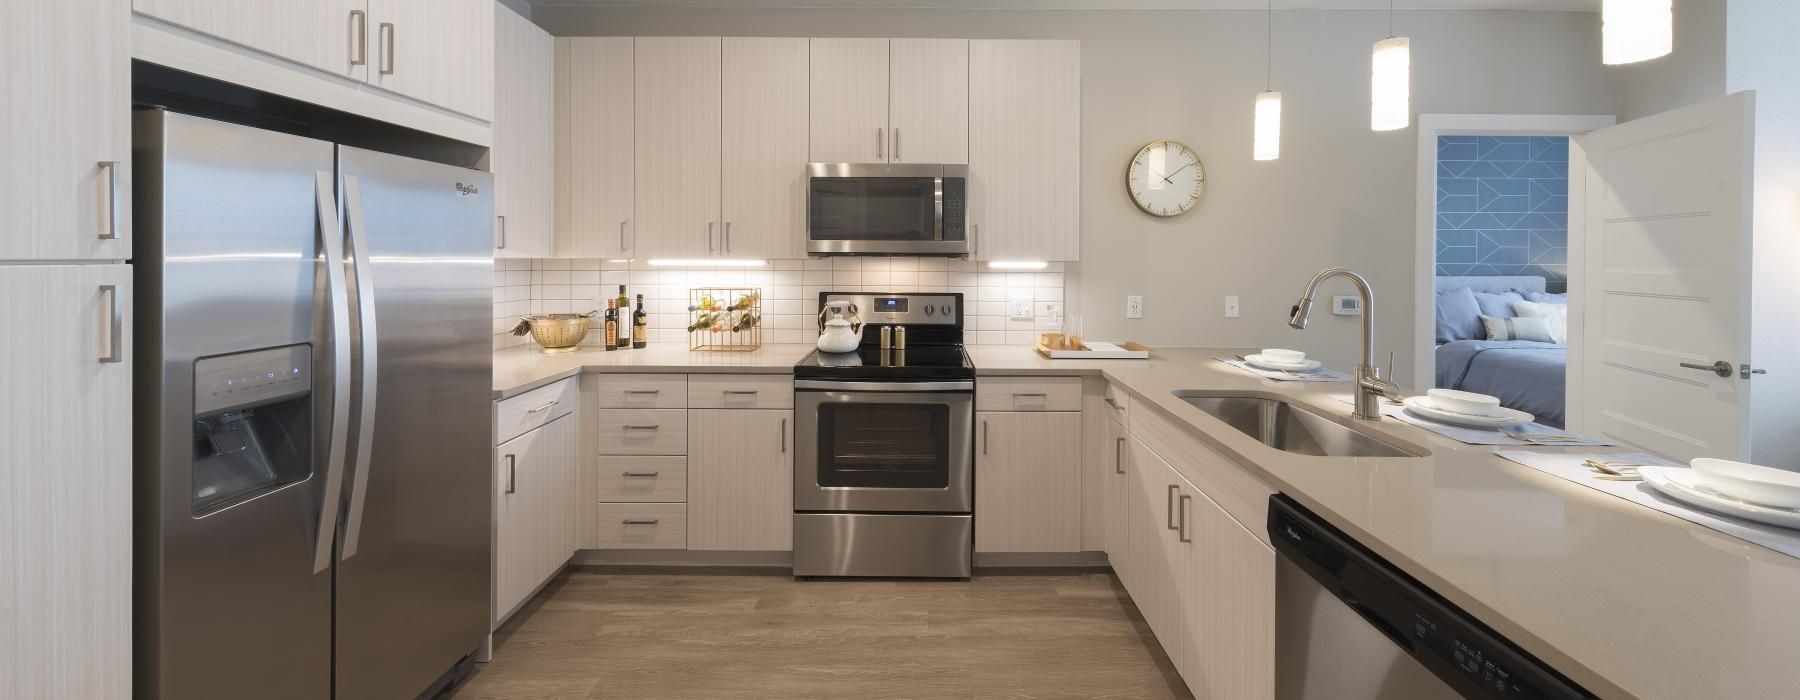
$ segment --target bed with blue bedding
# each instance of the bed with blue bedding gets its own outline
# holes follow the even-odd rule
[[[1504,406],[1532,413],[1540,423],[1560,428],[1565,424],[1567,346],[1562,344],[1519,340],[1488,340],[1478,315],[1512,317],[1511,301],[1527,300],[1566,304],[1563,296],[1546,294],[1546,280],[1541,277],[1511,276],[1506,277],[1440,276],[1435,281],[1439,297],[1435,386],[1496,396]]]

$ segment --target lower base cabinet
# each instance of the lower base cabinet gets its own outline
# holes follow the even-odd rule
[[[996,411],[976,414],[975,483],[975,548],[977,552],[1079,552],[1081,548],[1081,414],[1077,412]]]
[[[1109,488],[1108,553],[1114,569],[1188,687],[1196,697],[1260,700],[1274,697],[1275,552],[1165,460],[1115,422],[1112,435],[1119,442]],[[1221,457],[1220,464],[1197,465],[1201,468],[1239,468]]]
[[[696,550],[785,551],[792,549],[793,496],[793,411],[754,409],[694,409],[689,412],[687,549]]]
[[[546,580],[557,573],[575,551],[575,515],[578,415],[569,413],[497,446],[495,456],[494,622],[504,619]]]

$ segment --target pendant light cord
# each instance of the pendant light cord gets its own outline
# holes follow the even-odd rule
[[[1265,92],[1272,91],[1272,0],[1268,0],[1266,7],[1266,39],[1265,56],[1266,60],[1265,77]]]
[[[1388,38],[1394,38],[1394,0],[1389,0],[1389,31]]]

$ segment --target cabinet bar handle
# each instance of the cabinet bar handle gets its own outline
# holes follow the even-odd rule
[[[507,469],[508,473],[507,484],[504,493],[511,494],[516,492],[516,455],[509,454],[505,456],[507,463]]]
[[[1123,408],[1112,398],[1108,397],[1103,400],[1108,404],[1108,405],[1115,409],[1119,409]]]
[[[507,237],[506,216],[502,215],[497,215],[498,225],[498,249],[506,249]]]
[[[648,394],[653,395],[661,393],[659,389],[628,389],[623,391],[624,394],[636,395],[637,394]]]
[[[728,395],[749,395],[753,396],[759,394],[758,390],[726,390],[721,393]]]
[[[559,404],[560,400],[554,400],[544,404],[528,410],[527,413],[530,414],[538,413],[549,409]]]
[[[1116,439],[1115,456],[1115,474],[1124,474],[1122,467],[1122,453],[1126,442],[1125,438],[1121,437]]]
[[[655,525],[659,523],[659,519],[632,519],[629,518],[622,520],[622,524],[627,525]]]
[[[885,158],[884,151],[885,144],[884,131],[883,127],[877,127],[877,159],[879,161]]]
[[[727,221],[724,223],[723,236],[723,247],[726,252],[731,252],[731,228],[732,222]]]
[[[119,161],[98,161],[98,167],[107,171],[107,176],[106,180],[108,189],[107,206],[108,221],[97,237],[102,240],[116,240],[120,238],[120,204]]]
[[[709,254],[715,251],[714,239],[716,222],[708,222],[707,231],[708,248]]]
[[[900,138],[900,129],[894,126],[893,131],[892,157],[895,162],[899,161],[901,157]]]
[[[987,420],[982,420],[982,454],[988,454],[988,445],[989,441],[988,432],[988,426],[989,424]]]
[[[380,23],[379,28],[385,46],[382,63],[379,73],[385,75],[393,74],[395,70],[395,25],[391,23]]]
[[[1185,494],[1180,495],[1179,520],[1179,541],[1185,543],[1191,543],[1192,541],[1187,529],[1188,525],[1188,513],[1192,499],[1191,495]]]
[[[625,471],[621,473],[623,477],[655,477],[659,475],[660,471],[639,472],[629,471]]]
[[[366,13],[362,10],[351,10],[350,15],[352,36],[351,41],[352,56],[350,62],[350,66],[366,65]]]
[[[104,352],[98,357],[100,363],[119,363],[123,362],[122,349],[122,318],[118,295],[118,287],[114,285],[100,285],[99,292],[107,297],[108,311],[101,317]]]
[[[619,250],[623,252],[627,250],[626,241],[626,220],[621,220],[619,223]]]
[[[652,431],[660,429],[660,425],[624,425],[624,430],[650,430]]]
[[[779,435],[780,439],[781,451],[784,455],[787,451],[787,438],[788,426],[787,428],[788,419],[783,417],[780,423]]]
[[[1169,485],[1167,494],[1166,505],[1166,527],[1170,530],[1177,530],[1178,526],[1175,521],[1175,502],[1178,489],[1178,485]]]

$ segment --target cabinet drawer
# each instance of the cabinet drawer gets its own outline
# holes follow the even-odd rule
[[[668,409],[683,408],[687,406],[687,375],[677,374],[604,374],[597,377],[598,396],[597,407],[604,409]]]
[[[599,505],[597,549],[657,549],[682,550],[686,548],[686,505],[679,503],[608,503]]]
[[[495,445],[504,443],[528,431],[574,411],[578,405],[578,383],[573,377],[497,402],[496,409]]]
[[[1130,402],[1129,394],[1123,387],[1111,382],[1105,382],[1102,397],[1102,404],[1105,414],[1123,426],[1127,423]]]
[[[994,377],[978,379],[976,383],[976,411],[1081,411],[1082,380],[1078,377]]]
[[[681,503],[687,501],[687,458],[677,456],[628,456],[624,457],[602,456],[599,461],[596,479],[598,486],[597,501],[603,503]]]
[[[1269,498],[1275,491],[1231,459],[1211,448],[1189,433],[1157,408],[1142,407],[1132,412],[1129,426],[1132,435],[1165,461],[1236,520],[1246,530],[1267,544],[1266,519]]]
[[[688,407],[693,408],[719,408],[788,409],[793,407],[793,388],[792,377],[788,375],[690,375],[688,382]]]
[[[595,442],[599,455],[685,455],[687,443],[687,411],[680,409],[606,409],[597,411]]]

